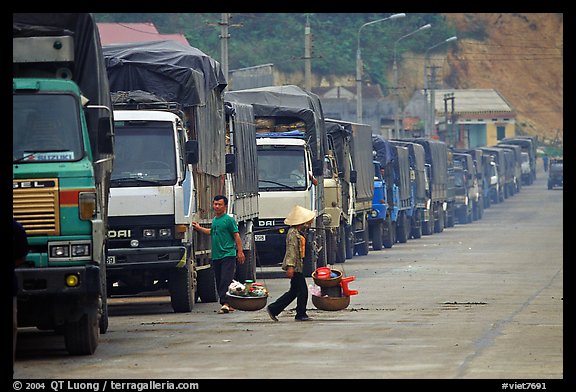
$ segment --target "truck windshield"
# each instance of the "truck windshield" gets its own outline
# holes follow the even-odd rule
[[[277,191],[284,191],[303,190],[307,188],[309,181],[308,175],[306,173],[306,166],[304,150],[300,149],[286,149],[264,148],[259,147],[258,151],[259,187],[260,190],[268,191],[272,190]]]
[[[113,187],[131,186],[172,185],[176,183],[176,153],[171,123],[155,122],[142,122],[116,121],[115,126],[115,157],[112,170],[111,183]]]
[[[83,157],[81,126],[77,100],[72,95],[64,94],[36,94],[13,94],[13,162],[65,161],[77,161]]]

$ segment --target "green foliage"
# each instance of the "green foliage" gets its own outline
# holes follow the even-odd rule
[[[306,21],[310,24],[312,36],[312,70],[314,74],[342,76],[355,74],[359,29],[364,23],[388,17],[392,14],[378,13],[233,13],[230,18],[228,52],[230,70],[269,63],[273,63],[278,70],[285,72],[304,71],[304,36]],[[430,22],[432,27],[400,41],[397,47],[397,61],[404,61],[402,54],[409,51],[423,55],[426,49],[457,33],[454,27],[450,26],[441,14],[431,13],[410,13],[404,18],[384,21],[366,26],[361,31],[360,44],[365,80],[380,84],[385,92],[388,83],[386,75],[392,68],[395,40]],[[181,33],[185,35],[191,46],[198,48],[220,62],[220,13],[124,13],[112,14],[96,13],[97,22],[150,22],[155,24],[159,32],[164,34]],[[447,50],[443,47],[437,50]]]

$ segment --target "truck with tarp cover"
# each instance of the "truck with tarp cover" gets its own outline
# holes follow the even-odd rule
[[[336,263],[343,263],[347,259],[351,259],[354,254],[354,235],[352,229],[354,198],[353,184],[356,180],[357,173],[353,169],[351,139],[351,130],[337,120],[325,119],[325,125],[327,136],[327,150],[325,158],[324,179],[325,213],[330,216],[330,221],[325,228],[336,233],[335,252],[329,249],[327,253],[327,260],[331,261],[331,253]],[[328,248],[332,247],[327,243]]]
[[[255,272],[255,258],[251,228],[257,214],[257,195],[255,189],[255,174],[244,173],[240,180],[236,174],[247,169],[242,163],[236,172],[236,154],[242,152],[245,163],[255,163],[252,146],[256,131],[237,122],[238,115],[249,124],[253,123],[249,109],[224,104],[223,91],[227,83],[219,63],[198,49],[179,42],[168,40],[107,45],[103,48],[112,91],[116,98],[114,109],[118,138],[117,159],[114,166],[109,210],[111,239],[108,251],[108,276],[110,292],[114,294],[131,294],[168,289],[174,312],[190,312],[198,299],[205,303],[218,301],[213,267],[211,263],[211,238],[193,230],[191,223],[195,220],[205,227],[210,227],[213,215],[212,206],[214,195],[227,195],[229,200],[228,211],[237,221],[246,254],[247,269]],[[250,170],[258,170],[254,164]]]
[[[284,219],[293,206],[298,205],[316,212],[316,217],[307,235],[305,254],[304,273],[309,276],[318,266],[325,266],[327,262],[326,249],[326,236],[331,233],[325,231],[324,223],[328,218],[325,213],[325,208],[323,171],[327,142],[323,111],[319,98],[314,94],[293,85],[263,87],[225,92],[225,97],[227,101],[249,104],[253,107],[256,126],[256,138],[259,174],[259,215],[255,235],[257,254],[260,265],[278,265],[282,262],[285,251],[285,238],[287,231]]]
[[[536,171],[537,149],[537,138],[529,136],[518,136],[514,137],[504,138],[499,141],[499,143],[513,144],[521,146],[522,150],[523,151],[528,153],[529,157],[530,174],[525,174],[522,178],[525,185],[531,185],[536,179]]]
[[[368,153],[372,146],[372,130],[371,125],[331,119],[326,121],[327,124],[338,124],[348,131],[349,139],[350,161],[351,167],[348,171],[353,172],[353,181],[346,181],[352,184],[352,188],[351,192],[352,196],[350,207],[351,223],[350,230],[352,235],[353,247],[353,252],[359,255],[368,255],[371,236],[368,224],[368,218],[371,212],[374,189],[372,156]],[[329,201],[327,196],[325,202],[327,207],[339,203],[332,198]],[[380,245],[376,244],[375,250],[379,250],[382,246],[380,241]]]
[[[62,332],[67,351],[73,355],[88,355],[94,353],[99,343],[99,336],[108,330],[105,250],[107,239],[107,204],[114,153],[114,135],[109,87],[98,31],[93,16],[87,13],[13,13],[13,216],[26,230],[30,251],[24,264],[16,267],[18,286],[18,325]]]
[[[434,232],[438,233],[443,231],[445,227],[449,227],[453,225],[454,217],[454,203],[455,197],[454,192],[453,175],[450,175],[448,171],[451,164],[449,160],[447,144],[439,140],[419,138],[403,139],[404,140],[414,142],[423,146],[425,151],[426,163],[430,168],[430,196],[432,212],[434,219]]]
[[[406,243],[410,236],[411,232],[412,201],[411,194],[409,154],[407,147],[395,144],[379,135],[372,135],[372,146],[374,153],[374,157],[378,162],[383,174],[384,182],[386,183],[388,210],[390,210],[391,220],[394,227],[392,227],[393,234],[387,233],[390,230],[385,223],[382,231],[384,240],[384,246],[388,248],[390,238],[393,237],[400,243]],[[380,218],[371,222],[376,233],[380,232],[379,227]]]
[[[396,145],[406,147],[408,151],[410,170],[410,189],[412,209],[411,220],[411,237],[416,239],[421,238],[422,234],[429,235],[433,233],[433,221],[430,220],[430,204],[427,192],[429,188],[428,179],[425,162],[425,154],[424,149],[420,144],[398,140],[389,140]]]

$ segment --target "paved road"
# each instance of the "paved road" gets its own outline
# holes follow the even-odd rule
[[[546,190],[546,176],[541,172],[533,186],[525,186],[520,193],[486,210],[482,220],[449,228],[443,232],[352,259],[335,266],[356,279],[349,287],[359,290],[347,309],[335,312],[319,311],[308,301],[313,322],[298,323],[293,320],[295,303],[279,317],[281,322],[273,323],[264,310],[217,315],[218,304],[196,304],[192,314],[172,313],[168,297],[116,298],[110,302],[110,326],[94,356],[72,357],[65,353],[62,336],[34,330],[20,330],[15,378],[75,379],[80,378],[145,379],[279,379],[283,378],[378,379],[525,379],[541,382],[563,379],[563,190]],[[267,285],[273,301],[287,289],[289,280],[266,278],[259,280]]]

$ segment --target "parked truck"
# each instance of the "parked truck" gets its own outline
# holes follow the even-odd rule
[[[23,225],[27,233],[30,250],[25,263],[16,269],[18,284],[18,326],[52,330],[63,333],[66,349],[71,355],[89,355],[94,353],[99,343],[99,335],[108,329],[105,250],[107,239],[107,206],[110,176],[113,162],[113,128],[110,96],[97,27],[91,14],[14,13],[13,21],[13,217]]]
[[[517,136],[515,137],[505,138],[500,140],[500,143],[513,144],[521,146],[523,152],[527,152],[529,156],[530,176],[525,175],[522,179],[525,185],[531,185],[536,179],[536,161],[537,157],[536,150],[536,139],[531,137],[525,136]]]
[[[412,211],[410,215],[411,219],[411,237],[415,239],[421,238],[422,234],[429,235],[433,233],[433,223],[430,219],[431,214],[429,198],[429,185],[428,174],[426,169],[424,148],[420,144],[411,142],[396,140],[390,140],[394,144],[408,148],[408,153],[410,169],[410,194]]]
[[[196,48],[174,41],[153,41],[137,43],[106,45],[104,51],[111,89],[117,98],[114,112],[118,134],[117,158],[114,165],[109,209],[111,238],[108,250],[108,278],[110,294],[131,294],[168,289],[174,312],[190,312],[196,301],[213,302],[218,301],[213,267],[211,263],[211,237],[194,231],[190,224],[195,221],[209,228],[213,215],[212,206],[214,195],[227,195],[229,200],[228,211],[237,221],[246,255],[245,277],[254,277],[255,263],[252,228],[257,212],[257,196],[252,186],[238,182],[234,169],[245,170],[247,165],[236,165],[234,154],[244,153],[245,164],[255,163],[255,157],[250,155],[255,135],[253,128],[246,133],[233,119],[244,112],[240,108],[224,104],[223,91],[227,83],[219,63]],[[244,173],[248,181],[255,182],[256,173]],[[254,123],[248,111],[248,123]],[[254,164],[249,170],[258,170]]]
[[[506,165],[504,159],[504,150],[499,148],[482,146],[484,147],[480,147],[484,152],[486,154],[492,157],[494,163],[497,170],[497,176],[496,176],[498,183],[496,189],[497,190],[495,194],[496,198],[492,200],[495,203],[499,203],[504,201],[508,196],[508,188],[506,185],[507,181],[506,176]]]
[[[350,194],[352,195],[350,207],[351,225],[350,229],[353,235],[353,239],[354,253],[361,255],[367,255],[369,251],[369,247],[371,234],[368,224],[368,220],[372,207],[372,201],[374,190],[372,156],[367,152],[371,150],[372,146],[372,129],[370,125],[337,120],[327,120],[328,123],[338,123],[347,130],[350,136],[349,140],[350,160],[351,167],[349,171],[354,173],[354,181],[350,181],[352,188]],[[325,203],[327,207],[334,201],[326,198]],[[381,244],[379,247],[377,242],[374,250],[381,249]]]
[[[426,163],[430,168],[430,201],[434,225],[434,232],[439,233],[443,231],[445,227],[452,227],[454,220],[454,206],[455,202],[454,185],[454,178],[452,173],[448,174],[449,165],[448,147],[444,142],[432,139],[415,138],[405,140],[417,143],[423,146],[425,151]]]
[[[304,273],[309,276],[318,266],[327,266],[326,243],[330,243],[336,239],[327,240],[326,236],[331,235],[331,231],[325,231],[325,221],[331,218],[325,213],[324,180],[324,164],[327,147],[327,139],[322,108],[319,98],[314,94],[293,85],[285,85],[230,91],[225,94],[226,100],[253,105],[256,126],[256,138],[259,172],[259,211],[258,224],[255,230],[257,257],[260,265],[278,265],[282,262],[285,251],[285,239],[287,228],[284,219],[293,206],[298,205],[316,211],[316,217],[307,235],[304,268]]]
[[[476,169],[472,155],[464,152],[453,152],[456,190],[456,216],[460,224],[466,224],[481,218],[483,213],[483,208],[481,196],[478,184]]]
[[[327,244],[327,260],[330,261],[332,256],[336,263],[343,263],[347,259],[351,259],[354,254],[354,234],[352,230],[354,195],[353,183],[357,181],[357,172],[353,169],[351,139],[351,130],[336,120],[325,119],[325,125],[327,136],[327,150],[325,158],[324,179],[325,213],[330,216],[330,221],[325,225],[325,229],[335,232],[336,244]]]
[[[411,197],[410,170],[409,156],[407,147],[395,144],[379,135],[372,135],[372,146],[375,158],[380,163],[380,167],[384,169],[384,177],[387,187],[388,196],[387,199],[392,221],[395,225],[395,236],[398,242],[403,243],[407,242],[411,233],[411,217],[413,210],[413,205]]]

